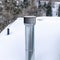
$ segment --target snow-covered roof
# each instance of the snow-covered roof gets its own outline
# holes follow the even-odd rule
[[[35,45],[35,60],[59,60],[60,52],[60,17],[38,17],[35,19],[37,19],[35,27],[35,32],[34,30],[35,34],[33,35],[35,35],[34,40],[35,38],[35,43],[34,41]],[[25,54],[26,56],[25,51],[25,26],[23,22],[23,18],[16,18],[18,19],[14,22],[8,25],[0,34],[0,60],[25,60]],[[7,28],[11,29],[10,30],[10,35],[7,35]],[[42,21],[38,20],[41,19],[42,19]]]

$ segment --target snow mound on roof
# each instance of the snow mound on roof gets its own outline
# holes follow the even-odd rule
[[[15,22],[9,25],[1,32],[0,37],[0,60],[24,60],[25,58],[25,53],[24,55],[25,51],[24,48],[25,50],[25,37],[22,36],[25,36],[24,28],[23,19],[22,18],[18,18]],[[7,28],[11,29],[10,30],[10,35],[7,35]]]

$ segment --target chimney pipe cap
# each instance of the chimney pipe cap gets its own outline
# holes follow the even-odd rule
[[[35,26],[36,20],[36,16],[24,16],[24,23],[27,24],[34,24]]]

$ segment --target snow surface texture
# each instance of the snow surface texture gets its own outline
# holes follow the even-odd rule
[[[58,17],[37,17],[39,18],[35,18],[37,19],[35,27],[35,60],[60,60],[60,18]],[[0,34],[0,60],[25,60],[25,26],[23,22],[23,18],[19,18],[13,23],[12,23],[5,28]],[[11,29],[10,30],[10,35],[7,35],[7,28]]]

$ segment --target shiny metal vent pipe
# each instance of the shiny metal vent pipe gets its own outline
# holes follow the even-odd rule
[[[35,60],[34,57],[34,26],[36,22],[36,17],[34,16],[25,16],[24,18],[25,30],[25,45],[26,43],[25,47],[26,55],[26,60]]]

